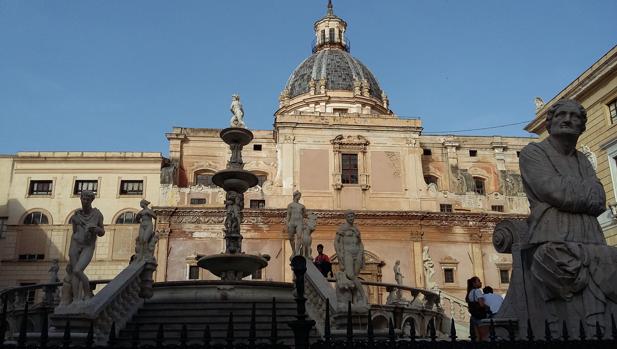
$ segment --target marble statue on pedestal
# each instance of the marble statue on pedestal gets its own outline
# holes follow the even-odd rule
[[[306,222],[303,229],[301,239],[299,240],[300,244],[298,250],[299,254],[311,260],[312,260],[312,234],[316,228],[317,224],[317,217],[314,212],[310,212],[307,217]]]
[[[288,238],[294,255],[300,254],[299,248],[301,244],[304,231],[304,219],[306,216],[306,210],[304,205],[298,202],[302,195],[300,191],[294,191],[293,196],[293,201],[287,207],[286,223]]]
[[[230,127],[238,127],[245,128],[243,107],[240,101],[240,96],[235,94],[232,97],[232,102],[230,107],[231,113],[232,111],[232,116],[230,120]]]
[[[153,210],[147,206],[151,203],[143,198],[140,203],[142,210],[137,213],[136,218],[140,225],[139,229],[139,233],[136,239],[135,254],[136,252],[135,260],[139,261],[145,259],[152,258],[154,254],[154,249],[157,239],[154,232],[154,220],[156,219],[156,215]]]
[[[434,263],[429,253],[429,247],[424,245],[422,254],[424,274],[425,284],[425,288],[430,290],[437,289],[436,283],[433,279],[435,272],[435,268]]]
[[[48,271],[49,273],[49,279],[48,283],[56,283],[60,281],[59,276],[58,278],[59,266],[59,260],[56,258],[54,258],[50,267]]]
[[[90,299],[93,295],[88,278],[84,272],[93,257],[97,238],[103,236],[105,232],[103,224],[103,214],[97,209],[92,207],[92,203],[95,198],[94,192],[86,190],[81,192],[80,197],[82,208],[75,211],[69,221],[73,228],[73,232],[70,243],[69,250],[69,261],[66,270],[67,274],[63,281],[61,305],[67,305],[76,302]]]
[[[525,192],[529,200],[531,212],[528,222],[529,241],[521,252],[526,285],[528,317],[538,324],[532,324],[535,333],[542,329],[543,321],[547,320],[553,332],[560,333],[564,320],[570,333],[578,333],[579,319],[588,326],[588,331],[594,328],[597,320],[601,326],[610,326],[610,316],[617,313],[617,249],[607,245],[597,217],[607,209],[604,189],[587,157],[576,149],[577,140],[585,129],[587,118],[585,109],[575,100],[560,100],[547,111],[546,128],[550,136],[541,142],[528,144],[520,153],[520,167]]]
[[[337,301],[339,309],[346,309],[348,301],[357,306],[362,306],[367,304],[367,299],[360,281],[358,278],[360,271],[364,265],[364,248],[359,229],[354,225],[355,215],[354,211],[346,211],[345,216],[346,222],[341,225],[337,230],[334,245],[339,263],[339,271],[335,274]]]

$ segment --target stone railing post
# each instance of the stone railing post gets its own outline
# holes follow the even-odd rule
[[[297,311],[296,320],[290,321],[288,324],[291,328],[294,334],[295,344],[295,348],[302,349],[309,349],[309,336],[311,330],[315,324],[315,321],[306,319],[306,299],[304,296],[304,288],[306,268],[306,261],[305,257],[297,255],[292,259],[291,264],[295,277],[295,291],[296,295],[295,299],[297,306]]]

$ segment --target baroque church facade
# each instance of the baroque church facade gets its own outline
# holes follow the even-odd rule
[[[270,255],[269,265],[252,278],[277,281],[292,281],[292,274],[288,266],[292,251],[285,230],[286,207],[296,190],[302,193],[301,203],[318,217],[317,228],[312,235],[313,247],[320,243],[324,245],[326,254],[334,254],[333,242],[337,226],[342,223],[345,210],[355,210],[366,252],[363,280],[394,283],[393,264],[400,259],[405,285],[436,288],[464,298],[467,277],[476,275],[499,291],[505,292],[509,283],[510,257],[495,252],[491,239],[494,225],[505,218],[524,218],[529,211],[518,168],[518,152],[533,139],[519,137],[423,136],[421,120],[400,118],[390,108],[388,97],[370,70],[359,60],[351,55],[346,38],[347,22],[335,15],[330,5],[326,16],[314,23],[315,43],[312,54],[293,71],[280,95],[273,130],[252,130],[256,138],[243,150],[244,168],[258,175],[259,184],[244,195],[243,248],[245,252]],[[219,137],[219,129],[175,128],[168,133],[170,162],[163,170],[157,225],[159,240],[157,281],[216,278],[208,272],[196,267],[196,260],[203,255],[219,253],[224,250],[223,229],[223,191],[212,184],[213,173],[226,167],[229,150]],[[369,290],[374,302],[383,296],[379,290]]]
[[[256,138],[243,150],[244,168],[257,174],[260,183],[244,194],[243,251],[270,255],[269,266],[250,277],[267,281],[292,281],[289,261],[292,253],[285,229],[286,205],[291,202],[294,190],[302,192],[301,203],[318,217],[312,246],[322,243],[336,266],[333,238],[346,210],[354,210],[366,251],[363,280],[394,284],[393,264],[399,260],[405,286],[434,288],[463,299],[467,279],[476,275],[501,294],[508,289],[511,257],[496,252],[492,244],[492,229],[503,219],[525,219],[529,205],[524,194],[518,164],[518,152],[533,139],[522,137],[423,135],[421,119],[398,118],[374,74],[359,60],[351,55],[346,37],[347,23],[329,7],[326,15],[314,23],[315,41],[312,53],[292,72],[280,95],[273,130],[252,130]],[[132,219],[142,197],[151,201],[157,215],[156,229],[158,236],[156,281],[215,279],[212,274],[195,266],[199,256],[223,252],[224,191],[212,184],[213,173],[225,168],[230,149],[219,137],[219,129],[197,128],[173,128],[166,136],[170,146],[168,159],[157,153],[21,153],[0,158],[0,235],[0,287],[48,281],[47,269],[55,258],[61,263],[61,278],[67,261],[71,229],[66,218],[79,206],[78,190],[95,186],[98,190],[94,205],[103,212],[107,234],[97,242],[97,253],[86,271],[92,280],[112,278],[128,263],[137,226]],[[369,288],[370,301],[379,303],[386,301],[383,288]]]

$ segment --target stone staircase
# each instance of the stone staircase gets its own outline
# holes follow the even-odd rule
[[[228,335],[229,314],[233,312],[233,339],[239,342],[248,342],[252,308],[255,303],[255,323],[257,343],[269,342],[271,338],[272,324],[272,301],[264,300],[251,301],[235,300],[196,301],[178,300],[150,300],[145,302],[139,310],[119,333],[118,339],[120,344],[129,344],[134,337],[134,332],[138,329],[140,343],[154,344],[161,324],[163,325],[165,343],[179,343],[181,338],[182,326],[186,325],[186,337],[189,344],[193,343],[198,344],[203,342],[205,326],[209,326],[212,344],[225,342]],[[277,338],[281,343],[293,344],[293,334],[287,323],[295,319],[296,305],[292,299],[275,299]],[[314,328],[311,333],[311,341],[317,340],[320,336]]]

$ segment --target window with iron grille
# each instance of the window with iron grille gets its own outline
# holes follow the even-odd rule
[[[492,205],[491,207],[491,211],[498,212],[504,212],[504,206],[502,205]]]
[[[52,193],[53,185],[53,181],[51,180],[32,180],[30,181],[29,190],[29,195],[51,195]]]
[[[255,173],[255,174],[257,177],[258,181],[257,185],[261,187],[263,187],[263,185],[267,180],[267,175],[265,174]]]
[[[18,257],[19,260],[27,260],[31,261],[36,260],[43,260],[45,259],[45,255],[43,254],[20,254]]]
[[[477,155],[477,150],[475,150],[471,149],[470,151],[469,149],[469,156],[472,157],[476,157]]]
[[[481,195],[485,195],[485,181],[483,178],[475,177],[474,176],[475,191],[476,193]]]
[[[199,274],[200,268],[197,266],[192,266],[192,265],[188,267],[188,279],[191,280],[198,280],[199,278]]]
[[[443,269],[444,275],[444,283],[454,283],[454,269],[452,268],[445,268]]]
[[[32,225],[41,224],[49,224],[49,220],[47,216],[43,213],[39,211],[34,211],[36,212],[29,212],[24,219],[23,224],[29,225],[34,224]]]
[[[98,180],[76,180],[75,183],[73,193],[75,195],[80,195],[83,190],[86,190],[91,191],[96,194],[98,189]]]
[[[440,204],[440,212],[452,212],[452,205],[450,204]]]
[[[33,304],[35,300],[36,290],[37,289],[31,289],[27,291],[26,290],[26,295],[25,302],[26,300],[28,304]],[[31,282],[22,282],[18,285],[23,286],[27,286],[34,285],[37,283]]]
[[[608,106],[610,118],[612,123],[617,123],[617,99],[606,105]]]
[[[265,200],[250,200],[250,208],[254,209],[265,208]]]
[[[260,144],[254,144],[253,146],[253,150],[256,151],[262,151],[262,145]]]
[[[499,271],[500,279],[500,283],[503,284],[509,284],[510,278],[510,273],[509,269],[500,269]]]
[[[207,201],[206,200],[205,198],[191,198],[190,200],[190,204],[193,205],[205,205]]]
[[[428,156],[432,155],[432,153],[431,149],[427,148],[424,148],[423,151],[423,155]]]
[[[217,186],[213,183],[212,179],[213,177],[213,173],[196,173],[195,176],[195,185],[201,185],[211,187]]]
[[[8,221],[8,217],[0,217],[0,238],[3,238],[8,230],[7,221]]]
[[[134,212],[122,212],[124,213],[120,214],[116,220],[115,224],[134,224],[138,223],[136,219],[136,213]]]
[[[341,182],[344,184],[358,184],[358,154],[341,154],[341,160],[342,167]]]
[[[120,195],[142,195],[143,193],[143,180],[121,180],[120,187]]]

